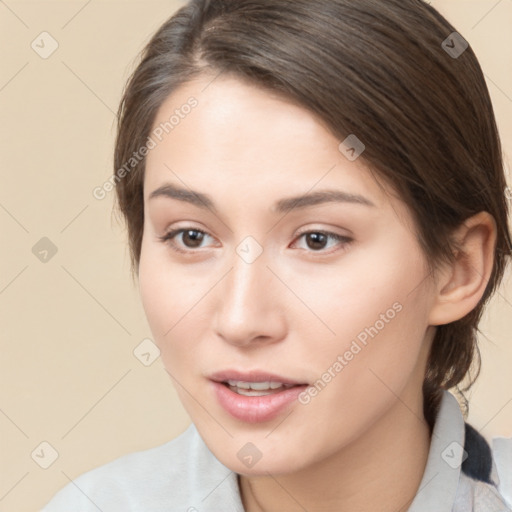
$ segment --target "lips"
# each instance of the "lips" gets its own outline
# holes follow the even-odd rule
[[[244,422],[251,423],[265,422],[277,417],[296,401],[299,394],[309,385],[298,380],[272,373],[260,371],[253,371],[243,372],[235,370],[227,370],[212,374],[210,378],[213,392],[222,408],[233,417]]]

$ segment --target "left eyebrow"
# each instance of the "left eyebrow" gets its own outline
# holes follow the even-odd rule
[[[285,213],[295,209],[299,209],[331,202],[344,203],[349,203],[359,205],[363,205],[371,207],[377,207],[374,203],[365,197],[360,195],[337,190],[331,190],[327,189],[299,196],[286,198],[280,200],[273,206],[272,211],[278,213]]]
[[[273,213],[280,214],[295,210],[332,202],[343,203],[348,203],[373,207],[377,207],[374,203],[365,197],[360,195],[337,190],[331,190],[327,189],[314,192],[299,196],[284,198],[277,201],[273,206],[271,210]],[[159,197],[165,197],[182,201],[187,202],[203,209],[208,209],[217,214],[217,209],[212,198],[207,194],[183,188],[173,184],[167,183],[152,192],[149,197],[149,200]]]

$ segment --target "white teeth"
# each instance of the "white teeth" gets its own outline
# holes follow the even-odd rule
[[[264,396],[275,393],[277,391],[265,390],[260,391],[256,390],[248,390],[240,388],[233,388],[233,391],[240,395],[249,396],[253,397],[256,396]]]
[[[250,389],[250,383],[242,382],[243,381],[228,380],[229,385],[245,389]]]
[[[247,383],[249,384],[251,389],[259,391],[271,389],[271,383],[267,381],[268,382]],[[280,382],[278,387],[282,386],[281,385]]]
[[[285,384],[278,382],[271,381],[261,382],[249,382],[232,380],[228,380],[229,385],[237,388],[241,390],[253,390],[260,391],[273,389],[277,389],[281,387],[288,388],[294,386],[290,384]]]

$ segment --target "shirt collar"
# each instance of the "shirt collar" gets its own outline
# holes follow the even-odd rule
[[[417,493],[408,511],[409,512],[451,512],[460,478],[461,464],[468,454],[464,450],[464,420],[458,403],[454,396],[444,389],[443,395],[432,433],[430,448],[424,473]]]

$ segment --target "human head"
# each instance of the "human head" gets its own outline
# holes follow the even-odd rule
[[[511,244],[507,224],[507,207],[501,148],[491,103],[479,63],[470,46],[457,58],[452,58],[440,44],[456,30],[433,8],[420,0],[405,2],[398,0],[352,2],[347,0],[294,1],[197,0],[188,3],[158,30],[143,52],[142,59],[127,85],[120,108],[114,167],[119,170],[149,139],[159,108],[174,90],[205,73],[232,74],[291,99],[317,115],[341,141],[353,133],[366,145],[360,159],[373,170],[377,180],[391,184],[412,214],[420,243],[431,269],[453,260],[455,246],[450,234],[469,217],[484,210],[496,219],[497,237],[494,267],[479,305],[461,319],[436,328],[424,383],[425,417],[431,426],[442,391],[461,383],[478,351],[476,334],[483,306],[500,283]],[[143,158],[115,187],[121,211],[127,222],[133,271],[138,272],[144,222],[143,182],[145,162]]]

